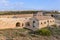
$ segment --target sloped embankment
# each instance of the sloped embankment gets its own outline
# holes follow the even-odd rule
[[[33,33],[34,34],[28,33],[31,32],[31,30],[25,29],[8,29],[0,30],[0,40],[2,39],[5,40],[60,40],[60,28],[58,27],[54,27],[52,28],[47,28],[51,31],[51,35],[50,36],[46,36],[45,34],[45,36],[41,35],[37,35]]]

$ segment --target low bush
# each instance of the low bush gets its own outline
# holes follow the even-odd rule
[[[36,31],[35,30],[36,34],[46,36],[50,36],[51,35],[51,31],[47,29],[41,29]]]
[[[51,26],[56,27],[58,26],[55,24]]]

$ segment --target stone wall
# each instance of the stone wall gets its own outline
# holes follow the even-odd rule
[[[47,20],[40,20],[39,23],[39,29],[44,28],[48,26],[48,24]]]
[[[8,18],[19,17],[33,17],[33,14],[17,14],[15,15],[0,15],[0,18]]]
[[[21,28],[25,27],[25,23],[29,20],[27,20],[24,18],[0,18],[0,29],[11,28]],[[20,24],[20,26],[18,27],[16,27],[16,23],[19,22]],[[22,24],[23,24],[23,25],[22,26]]]

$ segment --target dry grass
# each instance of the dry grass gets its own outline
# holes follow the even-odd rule
[[[0,40],[2,35],[4,39],[4,37],[9,38],[6,40],[11,39],[12,40],[12,39],[16,40],[14,39],[19,40],[19,39],[21,40],[25,39],[23,40],[41,40],[39,39],[44,40],[59,40],[60,38],[60,28],[52,27],[54,28],[46,28],[48,29],[53,33],[49,36],[45,36],[32,34],[28,33],[31,32],[30,30],[26,29],[8,29],[0,30]]]

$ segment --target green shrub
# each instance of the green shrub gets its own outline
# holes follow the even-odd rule
[[[37,33],[35,34],[46,36],[50,36],[51,35],[51,31],[47,29],[43,29],[35,31]]]
[[[51,26],[56,27],[58,26],[55,24]]]

